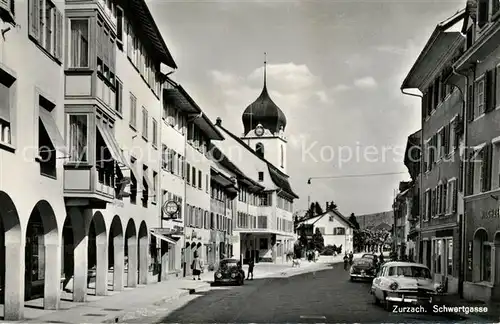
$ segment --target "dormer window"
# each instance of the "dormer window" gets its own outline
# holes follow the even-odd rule
[[[263,159],[264,157],[264,148],[263,144],[259,142],[259,143],[256,144],[256,149],[255,149],[258,156],[262,157]]]
[[[260,182],[264,181],[264,172],[258,172],[258,181]]]
[[[481,29],[488,21],[489,17],[489,4],[490,0],[479,0],[478,2],[477,17],[478,25]]]

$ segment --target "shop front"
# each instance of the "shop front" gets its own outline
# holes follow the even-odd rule
[[[467,199],[465,205],[466,214],[464,255],[465,254],[465,269],[464,298],[471,300],[479,300],[483,301],[496,300],[500,300],[500,202],[497,196],[488,193],[471,199]]]

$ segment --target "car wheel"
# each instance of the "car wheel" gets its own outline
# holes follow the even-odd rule
[[[385,310],[388,311],[392,311],[393,309],[393,304],[392,302],[387,300],[387,296],[385,296],[384,301],[384,305],[383,305]]]
[[[374,291],[372,291],[373,301],[373,302],[375,305],[379,305],[380,303],[380,301],[376,295]]]

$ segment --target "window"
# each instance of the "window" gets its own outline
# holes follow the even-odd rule
[[[207,173],[205,179],[206,180],[205,183],[205,190],[207,194],[209,191],[210,184],[209,183],[209,176]]]
[[[202,171],[200,170],[198,170],[198,189],[202,190],[200,189],[202,189]]]
[[[447,250],[447,267],[446,274],[450,276],[453,275],[453,240],[451,239],[447,239],[447,246],[446,244]]]
[[[68,67],[73,68],[87,68],[90,66],[89,63],[89,19],[69,19],[70,30],[69,53],[68,57],[69,59],[69,63]]]
[[[337,227],[333,229],[333,235],[345,235],[345,228],[341,227]]]
[[[115,106],[115,110],[120,114],[124,113],[123,112],[123,84],[120,79],[116,78],[116,84],[115,82],[116,90],[116,94],[115,101],[116,99]]]
[[[123,27],[124,17],[123,10],[121,7],[117,6],[116,8],[117,26],[117,42],[119,45],[120,49],[123,49],[123,31],[124,33]]]
[[[157,127],[158,127],[156,119],[153,118],[152,121],[152,143],[153,147],[157,148],[158,136],[158,131]]]
[[[477,2],[477,19],[478,25],[480,28],[484,26],[488,21],[489,17],[489,0],[480,0],[478,1]]]
[[[68,135],[69,143],[70,156],[69,158],[70,162],[78,163],[79,162],[88,162],[88,115],[70,115],[69,118],[69,137]]]
[[[323,235],[325,235],[325,228],[323,227],[317,227],[317,230]]]
[[[489,242],[483,242],[483,248],[481,254],[481,271],[482,269],[481,277],[482,281],[490,282],[491,278],[491,246]]]
[[[258,172],[258,181],[262,182],[263,180],[264,182],[264,172]]]
[[[59,12],[52,1],[48,0],[29,0],[29,37],[48,52],[52,56],[56,58],[57,60],[62,61],[62,42],[63,16],[60,11]]]
[[[434,272],[438,274],[441,274],[442,272],[442,240],[435,240],[434,243]]]
[[[130,126],[132,126],[135,130],[137,123],[137,100],[135,96],[131,93],[130,94]]]
[[[482,78],[476,81],[475,84],[475,96],[476,94],[475,103],[475,114],[474,112],[475,117],[479,117],[481,115],[485,112],[485,93],[484,95],[485,88],[485,84],[484,77],[482,77]]]
[[[144,165],[143,166],[143,182],[142,199],[142,203],[143,207],[147,208],[148,204],[149,194],[150,187],[148,179],[148,175],[149,171],[148,166]]]
[[[164,144],[162,144],[162,168],[165,170],[167,170],[168,160],[168,149],[166,145]]]
[[[197,182],[196,181],[196,169],[193,165],[192,170],[192,181],[191,183],[193,187],[196,187]]]
[[[147,140],[148,138],[148,112],[146,108],[144,107],[142,107],[142,134],[143,138]]]
[[[130,203],[132,204],[136,204],[138,188],[138,179],[135,178],[135,174],[133,171],[131,174],[130,199]],[[137,167],[136,159],[132,157],[131,160],[131,166],[135,171]]]
[[[55,178],[56,176],[56,160],[57,156],[56,151],[62,149],[64,146],[64,140],[51,113],[55,108],[54,104],[43,97],[39,95],[39,102],[38,100],[39,110],[38,144],[38,157],[37,159],[40,164],[40,171],[42,175],[44,175]]]
[[[284,149],[283,145],[280,146],[281,162],[281,168],[284,168]]]
[[[12,143],[12,130],[11,126],[13,123],[13,117],[15,100],[15,84],[14,86],[15,79],[7,72],[0,68],[0,143],[11,145]]]
[[[256,149],[255,149],[258,156],[262,157],[263,159],[264,157],[264,147],[262,143],[257,143],[256,145]]]
[[[153,172],[153,180],[152,178],[153,184],[153,193],[152,202],[155,203],[157,202],[158,183],[158,173],[154,171]]]
[[[453,179],[448,181],[446,199],[446,206],[445,213],[447,214],[451,214],[455,212],[456,212],[456,208],[457,198],[456,194],[457,194],[457,179]]]
[[[190,174],[191,168],[189,163],[187,163],[186,166],[186,178],[187,184],[190,184],[191,182],[190,183],[191,179]]]

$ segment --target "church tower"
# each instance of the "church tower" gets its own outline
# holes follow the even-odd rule
[[[242,116],[242,120],[244,128],[244,133],[241,139],[253,149],[257,152],[257,154],[263,157],[286,175],[287,171],[287,141],[284,135],[286,124],[286,118],[282,110],[271,99],[267,89],[267,61],[265,58],[264,65],[264,80],[262,92],[258,98],[246,108]]]

